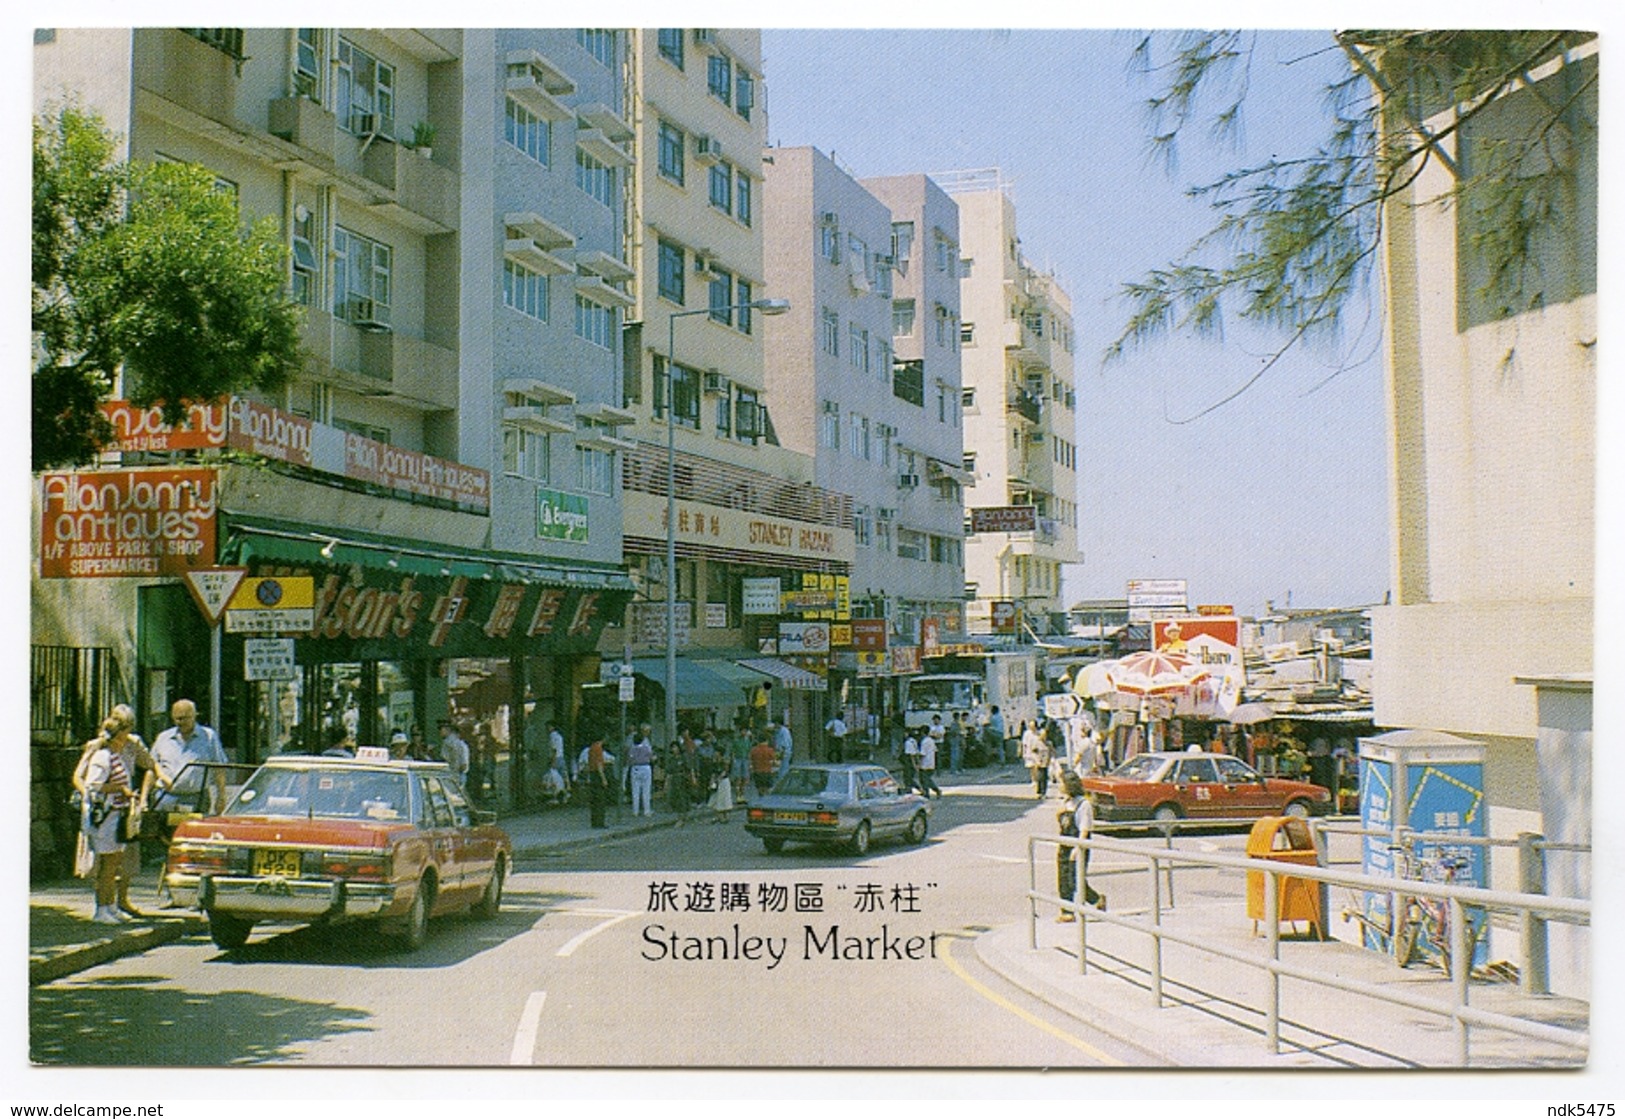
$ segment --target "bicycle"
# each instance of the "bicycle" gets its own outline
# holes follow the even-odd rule
[[[1357,919],[1367,932],[1374,933],[1392,953],[1401,968],[1420,961],[1439,967],[1447,977],[1451,975],[1450,943],[1451,901],[1394,892],[1402,898],[1402,908],[1396,922],[1394,910],[1389,910],[1383,919],[1374,919],[1360,907],[1345,907],[1341,912],[1344,920]],[[1470,848],[1429,844],[1425,853],[1418,853],[1411,844],[1388,845],[1394,861],[1394,878],[1442,884],[1455,884],[1472,865]],[[1479,907],[1466,908],[1468,927],[1467,953],[1470,972],[1472,958],[1487,933],[1487,913]]]

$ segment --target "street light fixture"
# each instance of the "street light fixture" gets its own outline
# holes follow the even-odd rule
[[[677,603],[675,465],[675,327],[677,319],[696,315],[753,310],[766,315],[781,315],[790,309],[789,300],[765,298],[723,307],[707,307],[671,313],[668,317],[667,380],[666,389],[667,466],[666,475],[667,497],[665,572],[666,598],[665,722],[667,735],[674,740],[677,728],[676,649],[676,615]]]

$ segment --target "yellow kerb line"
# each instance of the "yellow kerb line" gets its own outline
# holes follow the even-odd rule
[[[1005,999],[972,977],[957,963],[952,954],[953,938],[946,938],[943,942],[942,959],[949,970],[984,998],[1105,1064],[1126,1068],[1126,1062],[1119,1060],[1078,1038],[1028,1012]]]

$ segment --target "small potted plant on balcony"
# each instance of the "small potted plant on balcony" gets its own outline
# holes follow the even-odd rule
[[[432,150],[436,132],[435,126],[427,121],[420,120],[414,124],[410,146],[424,158],[432,158]]]

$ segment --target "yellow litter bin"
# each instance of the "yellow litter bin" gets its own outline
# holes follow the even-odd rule
[[[1313,835],[1306,821],[1299,817],[1263,817],[1252,826],[1246,846],[1246,856],[1306,866],[1317,866],[1318,855]],[[1308,922],[1317,939],[1324,939],[1324,923],[1319,884],[1312,880],[1288,877],[1278,877],[1278,917],[1279,921]],[[1265,918],[1265,872],[1249,871],[1247,875],[1247,914],[1254,923],[1254,936],[1259,922]]]

